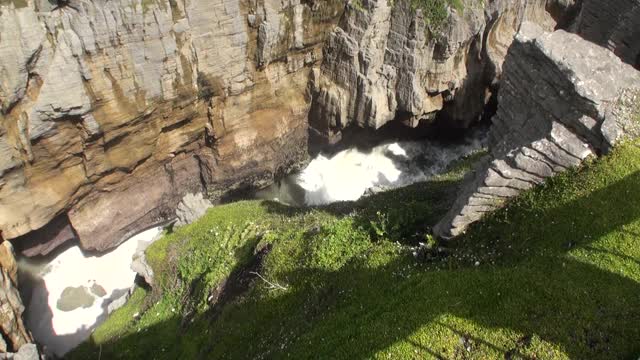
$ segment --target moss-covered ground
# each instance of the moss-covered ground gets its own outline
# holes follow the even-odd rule
[[[214,208],[199,222],[171,233],[148,249],[148,257],[157,274],[157,283],[153,291],[137,290],[132,300],[108,319],[70,358],[184,359],[209,358],[240,359],[265,358],[380,359],[565,359],[638,359],[640,344],[640,146],[630,141],[605,157],[556,178],[522,196],[470,228],[468,233],[429,256],[414,256],[416,243],[427,240],[428,229],[448,208],[469,161],[434,181],[368,197],[360,201],[310,209],[295,209],[268,202],[241,202]],[[214,287],[250,262],[255,250],[273,244],[250,289],[221,307],[208,305]]]

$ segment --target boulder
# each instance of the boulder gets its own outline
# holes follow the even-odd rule
[[[32,343],[23,345],[16,353],[0,353],[0,360],[40,360],[41,358],[39,354],[37,346]]]
[[[163,233],[159,233],[150,241],[139,241],[137,249],[132,258],[131,269],[144,279],[148,285],[153,286],[154,284],[154,275],[153,270],[146,260],[145,252],[148,247],[163,236]]]
[[[188,194],[183,197],[176,210],[176,219],[175,226],[182,226],[190,224],[194,222],[205,215],[206,211],[214,205],[209,200],[205,199],[201,193],[196,194]]]

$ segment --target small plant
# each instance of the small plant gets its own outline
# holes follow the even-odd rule
[[[421,10],[428,28],[433,31],[437,31],[444,23],[447,19],[449,14],[448,9],[450,6],[460,13],[464,12],[464,5],[462,0],[411,0],[411,6],[414,11]]]
[[[389,222],[388,215],[384,214],[377,210],[376,215],[376,220],[370,220],[370,224],[377,239],[383,239],[389,235]]]
[[[428,249],[434,249],[437,245],[438,244],[437,241],[433,235],[429,233],[428,232],[425,236],[425,247]]]
[[[362,2],[362,0],[352,0],[350,4],[356,9],[360,11],[364,11],[366,10]]]

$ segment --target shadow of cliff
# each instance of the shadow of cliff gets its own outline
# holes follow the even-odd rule
[[[343,201],[326,205],[301,207],[289,206],[275,201],[265,200],[260,204],[270,213],[285,216],[294,216],[317,211],[327,212],[340,217],[349,215],[354,218],[355,225],[369,231],[374,238],[378,237],[372,224],[380,225],[381,221],[394,226],[387,229],[387,236],[402,243],[414,244],[424,240],[424,235],[430,231],[430,226],[436,223],[440,218],[453,204],[461,184],[461,180],[451,179],[434,179],[409,185],[405,187],[389,190],[365,196],[355,201]]]
[[[555,345],[569,358],[631,358],[640,352],[640,327],[640,285],[637,280],[602,268],[599,262],[590,263],[574,254],[605,250],[593,241],[613,232],[620,232],[626,226],[640,220],[640,192],[627,191],[640,185],[640,173],[635,173],[609,186],[554,208],[531,208],[526,216],[540,218],[545,226],[531,227],[521,223],[523,233],[514,232],[513,249],[494,259],[496,263],[474,266],[473,261],[452,259],[445,269],[429,265],[416,265],[411,258],[396,257],[391,262],[373,267],[357,257],[336,271],[312,268],[294,268],[279,278],[286,279],[289,290],[280,295],[251,297],[228,304],[213,323],[205,316],[194,320],[190,328],[180,333],[175,324],[178,319],[161,322],[141,332],[120,338],[99,348],[103,358],[214,358],[293,358],[370,358],[402,341],[412,345],[417,357],[428,355],[437,358],[471,358],[475,349],[485,347],[504,354],[504,359],[527,358],[526,350],[533,338]],[[507,344],[458,328],[445,319],[462,319],[473,327],[513,330],[522,336]],[[459,336],[458,345],[423,343],[420,336],[412,336],[419,330]],[[468,238],[462,238],[452,250],[454,255],[476,240],[473,227]],[[494,251],[489,246],[474,246],[474,253],[480,257]],[[496,238],[509,236],[506,232],[519,227],[517,223],[495,232]],[[625,266],[633,267],[632,273],[640,272],[638,259],[631,256]],[[561,232],[571,244],[559,243],[547,234]],[[553,219],[575,224],[569,233]],[[507,211],[500,211],[494,216],[513,220]],[[593,215],[586,217],[575,209],[589,209]],[[623,207],[627,211],[611,211],[616,207]],[[540,359],[551,354],[537,354]],[[97,356],[98,348],[90,355]]]
[[[112,302],[125,294],[129,290],[116,290],[107,296],[95,297],[94,301],[100,302],[101,312],[96,318],[95,323],[90,326],[83,325],[72,333],[64,334],[59,334],[54,327],[53,322],[54,315],[49,303],[50,292],[43,278],[21,268],[20,279],[22,285],[20,290],[25,308],[24,317],[26,325],[44,354],[50,359],[55,359],[76,347],[89,338],[96,328],[107,319],[109,306]],[[62,251],[56,248],[56,252]]]

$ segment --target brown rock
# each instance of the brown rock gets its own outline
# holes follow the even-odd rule
[[[32,336],[25,327],[23,322],[22,315],[24,311],[24,307],[17,288],[17,267],[13,252],[13,248],[8,241],[4,241],[0,238],[0,273],[0,335],[1,339],[0,344],[3,348],[0,348],[0,352],[12,352],[16,351],[26,344],[33,342]]]
[[[27,254],[45,253],[72,236],[74,229],[85,249],[107,250],[133,234],[172,217],[179,200],[188,192],[205,192],[215,200],[247,187],[262,187],[273,181],[274,174],[288,171],[306,160],[306,116],[311,102],[306,89],[311,69],[320,65],[322,40],[340,17],[345,2],[338,0],[299,4],[270,0],[251,3],[222,0],[157,1],[141,6],[138,0],[116,3],[78,0],[74,11],[55,11],[48,2],[28,2],[26,7],[16,7],[13,2],[0,3],[0,152],[0,226],[6,237],[23,243]],[[256,27],[251,27],[246,18],[253,14]]]

